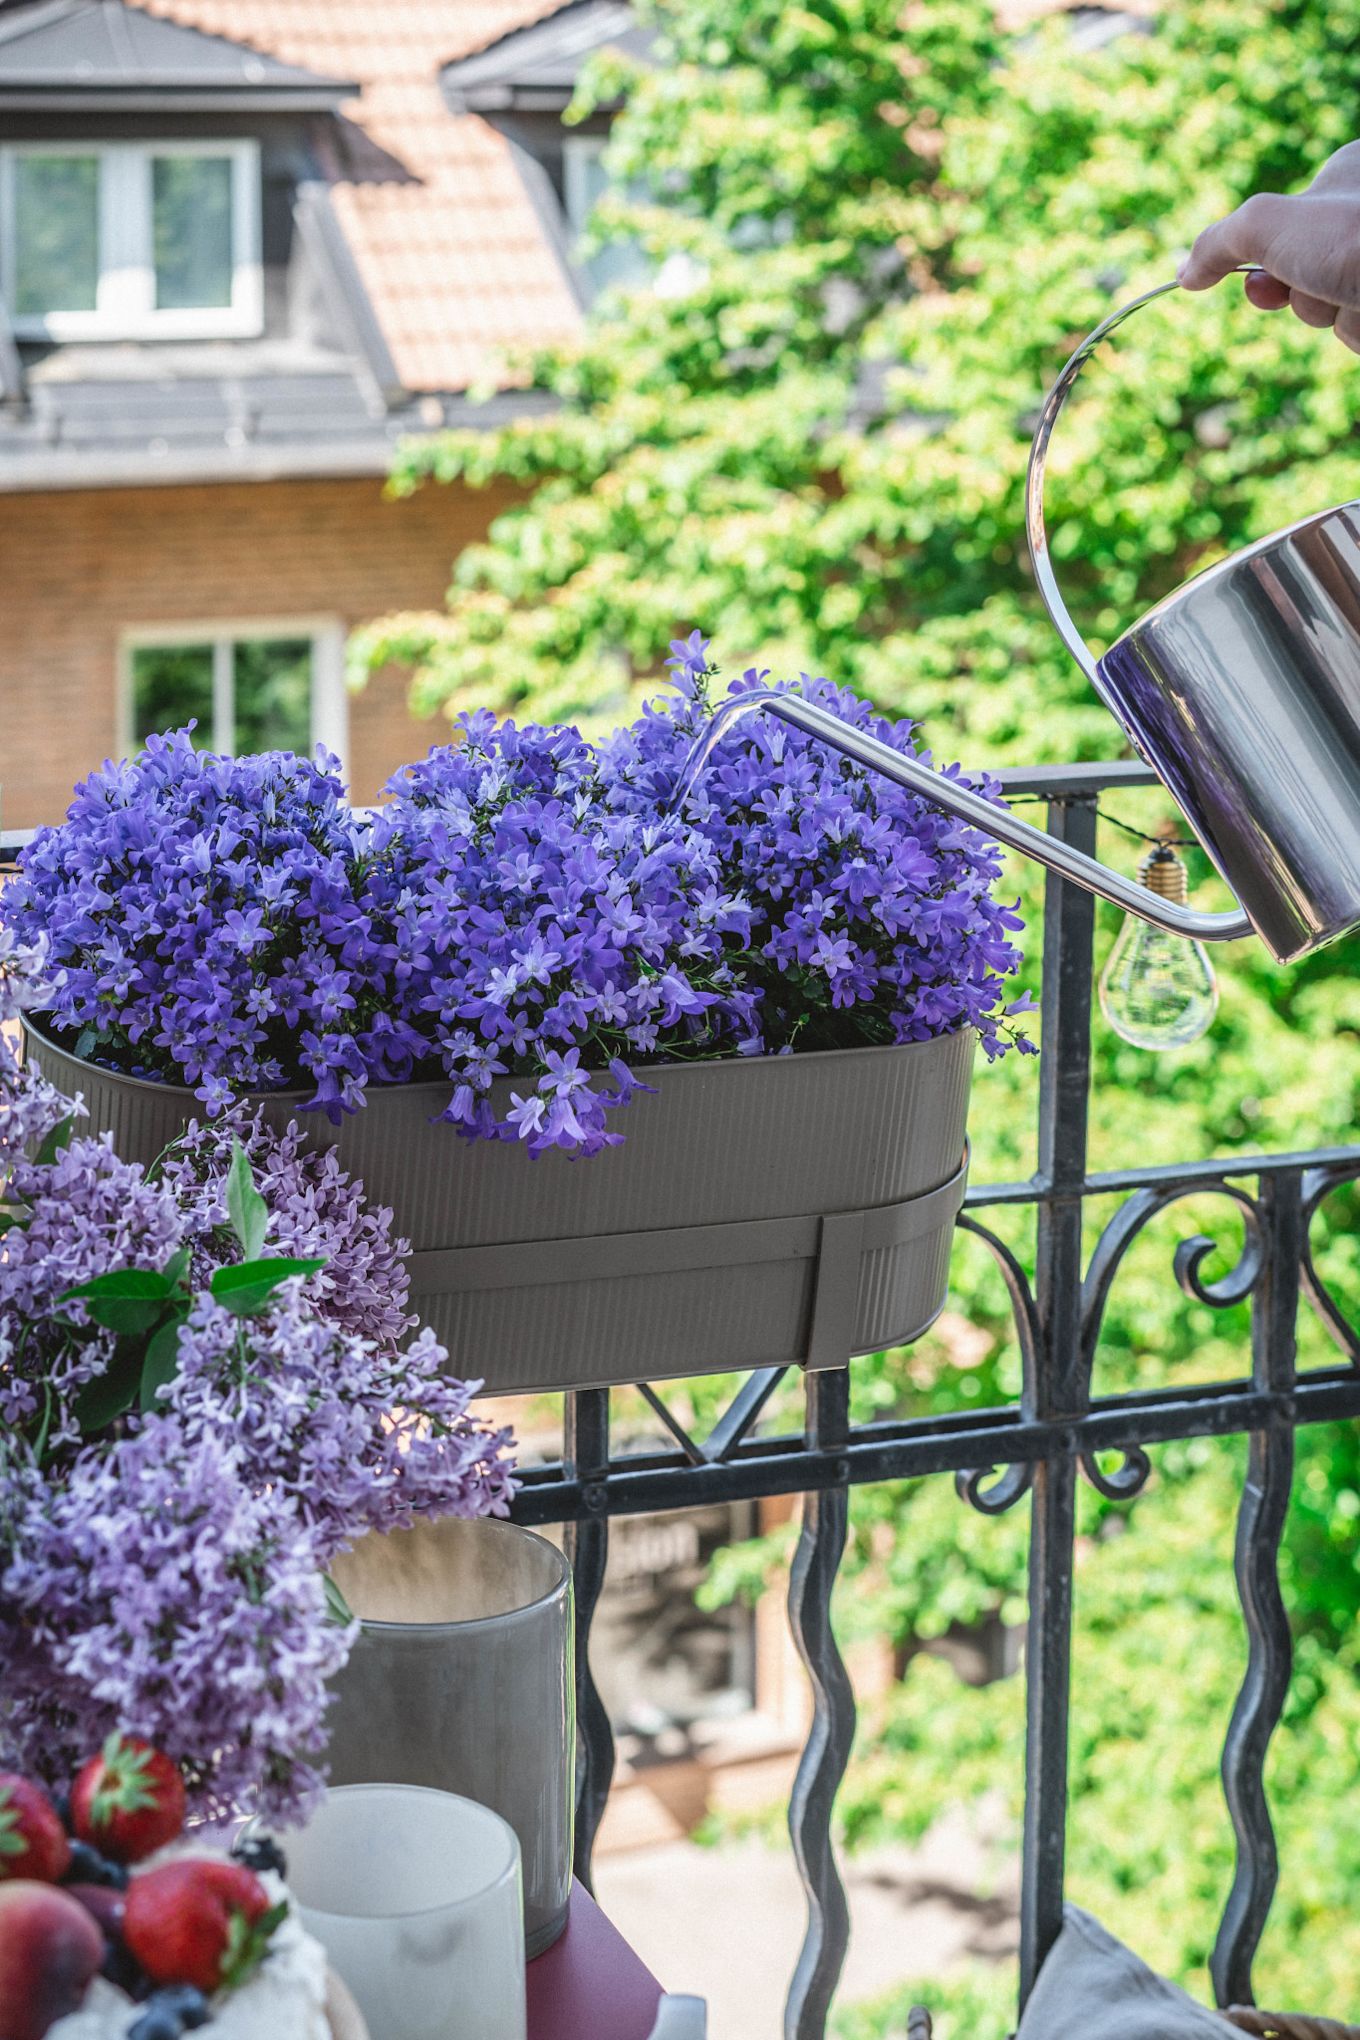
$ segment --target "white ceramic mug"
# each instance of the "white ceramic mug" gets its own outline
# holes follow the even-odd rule
[[[375,2040],[494,2040],[525,2040],[526,2022],[520,1855],[516,1834],[499,1815],[467,1799],[425,1788],[370,1784],[334,1788],[302,1831],[287,1837],[289,1880],[303,1925],[325,1947],[331,1964],[351,1991]]]

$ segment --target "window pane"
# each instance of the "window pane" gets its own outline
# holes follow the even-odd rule
[[[232,296],[232,161],[227,157],[194,156],[156,156],[153,166],[153,237],[157,309],[223,308],[230,305]]]
[[[99,159],[93,155],[40,155],[21,153],[14,158],[15,247],[15,315],[33,317],[55,312],[88,311],[96,309],[99,268]]]
[[[243,641],[236,645],[234,656],[235,696],[235,751],[242,755],[270,749],[284,749],[306,754],[311,750],[311,689],[312,645],[309,639]]]
[[[589,224],[598,200],[617,189],[605,168],[606,136],[572,136],[566,140],[564,158],[564,191],[568,224],[574,241],[579,241]],[[575,259],[583,265],[595,289],[633,285],[648,275],[647,257],[632,240],[611,240],[584,259],[578,249]]]
[[[133,735],[139,748],[149,735],[178,729],[194,718],[198,722],[191,739],[196,749],[211,749],[213,738],[213,654],[211,645],[140,647],[133,652]]]

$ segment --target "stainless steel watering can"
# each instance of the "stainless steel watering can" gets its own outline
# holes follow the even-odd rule
[[[1148,292],[1113,313],[1074,351],[1046,399],[1032,446],[1027,483],[1027,532],[1036,581],[1058,633],[1135,748],[1168,788],[1244,911],[1207,914],[1167,901],[795,695],[770,691],[735,697],[719,711],[681,776],[680,799],[731,722],[758,707],[778,715],[1086,888],[1168,932],[1201,940],[1232,940],[1256,932],[1277,961],[1290,962],[1360,925],[1360,501],[1318,513],[1247,548],[1190,580],[1127,630],[1099,660],[1091,655],[1059,592],[1048,551],[1043,502],[1045,463],[1054,425],[1080,370],[1104,337],[1141,306],[1180,286],[1173,282]]]

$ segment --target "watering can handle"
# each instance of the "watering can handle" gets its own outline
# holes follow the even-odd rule
[[[1053,429],[1076,379],[1103,339],[1143,306],[1181,287],[1176,278],[1146,291],[1112,313],[1085,338],[1066,363],[1046,397],[1031,447],[1026,486],[1026,532],[1036,583],[1058,635],[1107,707],[1121,720],[1087,644],[1069,612],[1057,584],[1048,547],[1044,510],[1044,484],[1047,455]],[[1247,274],[1257,265],[1243,264],[1238,268]]]

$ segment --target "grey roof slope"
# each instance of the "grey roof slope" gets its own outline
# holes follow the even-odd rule
[[[546,401],[518,392],[477,405],[460,398],[412,398],[380,407],[344,358],[295,344],[223,343],[211,350],[167,349],[148,362],[146,348],[134,349],[140,373],[119,374],[126,363],[66,357],[61,378],[29,374],[28,402],[22,409],[0,405],[0,492],[322,476],[387,474],[400,440],[444,423],[481,427],[501,425],[527,409],[547,409]]]
[[[454,112],[490,112],[509,109],[558,111],[570,100],[583,61],[604,44],[612,44],[631,55],[646,57],[655,41],[653,30],[640,24],[629,0],[568,0],[566,4],[544,18],[506,32],[482,48],[446,65],[440,74],[446,102]]]
[[[121,0],[28,0],[28,4],[0,8],[0,106],[213,107],[326,111],[360,90],[355,84],[292,65],[246,45],[153,16]]]

